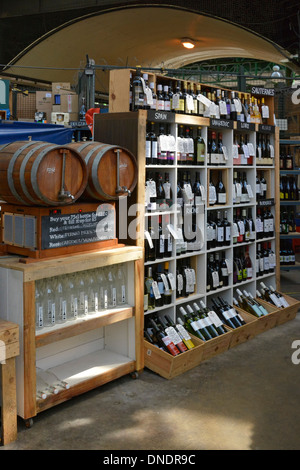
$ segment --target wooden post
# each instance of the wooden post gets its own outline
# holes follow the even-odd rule
[[[1,368],[2,394],[2,406],[1,410],[2,424],[2,438],[3,446],[13,442],[17,439],[17,414],[16,391],[16,381],[15,362],[15,358],[11,357],[2,363]]]

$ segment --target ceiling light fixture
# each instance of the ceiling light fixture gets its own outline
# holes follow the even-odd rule
[[[192,39],[188,38],[182,38],[181,40],[181,44],[184,45],[182,46],[188,49],[193,49],[195,47],[195,43]]]

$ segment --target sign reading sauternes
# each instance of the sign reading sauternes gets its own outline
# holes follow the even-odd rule
[[[275,96],[275,89],[271,88],[265,88],[253,86],[251,90],[251,94],[256,95],[262,95],[271,96]]]

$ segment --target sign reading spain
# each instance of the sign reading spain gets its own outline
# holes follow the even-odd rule
[[[0,109],[4,109],[9,108],[9,80],[0,79]]]

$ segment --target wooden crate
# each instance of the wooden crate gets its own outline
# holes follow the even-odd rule
[[[203,356],[202,360],[204,361],[209,359],[228,350],[230,345],[232,332],[233,330],[225,326],[225,328],[227,331],[226,333],[203,343]]]
[[[246,324],[238,328],[231,331],[231,339],[229,347],[232,348],[252,339],[257,335],[257,318],[245,311],[237,307],[235,307],[236,310],[246,323]]]
[[[19,326],[14,323],[6,321],[0,319],[0,361],[5,361],[5,360],[19,355]]]
[[[203,348],[205,343],[196,337],[192,337],[192,340],[196,347],[175,357],[144,340],[144,366],[161,376],[167,379],[171,379],[193,368],[202,362],[204,349]]]
[[[300,301],[297,300],[285,294],[280,292],[284,297],[290,305],[290,306],[285,308],[279,309],[277,309],[277,312],[276,319],[277,317],[276,326],[278,326],[294,319],[296,316],[300,308]],[[261,302],[265,307],[270,306],[270,304],[263,300]],[[273,308],[277,308],[272,306],[271,306]]]
[[[277,325],[278,317],[278,316],[280,312],[278,308],[264,301],[257,298],[256,300],[264,306],[269,313],[268,315],[263,316],[259,318],[257,318],[256,327],[257,325],[257,330],[256,334],[260,334],[270,329],[275,327]]]

